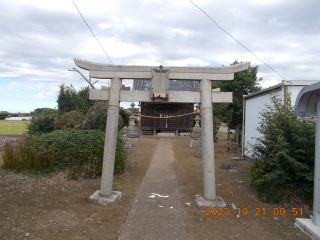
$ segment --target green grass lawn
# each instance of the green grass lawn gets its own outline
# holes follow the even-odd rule
[[[9,120],[0,120],[0,134],[23,134],[27,132],[27,125],[31,122],[29,121]]]

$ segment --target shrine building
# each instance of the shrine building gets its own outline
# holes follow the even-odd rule
[[[140,102],[141,110],[142,115],[157,117],[167,117],[165,118],[155,118],[141,117],[141,129],[144,135],[166,134],[170,133],[177,136],[181,133],[187,133],[192,131],[194,124],[194,117],[192,113],[188,115],[179,117],[174,117],[177,115],[181,115],[190,113],[194,112],[194,103],[184,103],[162,102]],[[200,85],[199,81],[187,80],[173,80],[169,79],[169,91],[186,91],[199,92]],[[148,91],[152,91],[151,84],[151,79],[135,79],[133,85],[133,90]]]

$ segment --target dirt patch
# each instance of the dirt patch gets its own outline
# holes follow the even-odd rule
[[[100,178],[94,179],[83,179],[73,180],[67,179],[65,173],[57,173],[53,174],[49,177],[28,177],[24,175],[4,171],[2,168],[0,171],[0,239],[23,239],[26,234],[29,233],[28,239],[117,239],[124,224],[129,211],[151,160],[159,139],[145,139],[141,138],[141,147],[135,147],[131,148],[131,153],[128,158],[127,171],[123,174],[115,176],[114,181],[113,189],[122,192],[122,200],[111,206],[106,207],[95,204],[89,201],[89,196],[93,194],[96,190],[100,189]],[[2,160],[0,156],[0,162],[2,165]]]
[[[88,197],[100,188],[100,178],[71,180],[67,179],[65,173],[55,173],[48,177],[30,177],[0,170],[0,239],[23,239],[26,233],[31,234],[25,239],[117,239],[124,224],[128,213],[135,198],[159,140],[154,138],[141,138],[141,147],[132,147],[128,160],[127,170],[124,174],[115,176],[113,189],[122,192],[123,197],[121,201],[113,205],[106,207],[95,204],[89,201]],[[260,202],[255,195],[247,186],[248,181],[247,170],[248,162],[230,160],[239,154],[227,152],[226,134],[218,133],[219,140],[215,145],[215,156],[217,195],[223,198],[229,210],[229,214],[223,209],[222,215],[206,216],[207,211],[199,211],[194,204],[195,194],[203,194],[202,169],[202,158],[195,158],[195,149],[189,149],[189,138],[172,138],[173,149],[176,160],[176,172],[183,206],[188,239],[302,239],[310,239],[294,226],[295,218],[290,211],[288,216],[274,216],[273,210],[284,206],[267,204]],[[231,170],[238,169],[240,173],[219,169],[221,164],[227,164],[231,166]],[[241,210],[240,217],[238,210],[233,210],[231,203]],[[303,210],[303,217],[307,217],[310,212]],[[255,215],[260,208],[259,215]]]
[[[241,154],[226,152],[227,147],[226,134],[218,133],[219,141],[214,144],[215,152],[215,160],[217,195],[223,198],[227,205],[226,209],[220,210],[222,215],[218,215],[219,209],[214,217],[211,212],[204,210],[198,210],[194,204],[195,194],[203,194],[202,163],[202,158],[195,158],[195,149],[189,149],[189,139],[172,140],[175,158],[176,158],[176,173],[178,180],[182,203],[184,207],[185,221],[188,235],[188,239],[274,239],[311,239],[294,226],[295,217],[292,214],[292,212],[287,210],[285,216],[276,216],[273,212],[274,208],[282,208],[283,206],[262,203],[248,187],[247,167],[249,163],[246,161],[237,161],[231,159]],[[232,170],[238,169],[241,173],[220,169],[221,164],[227,164],[231,166]],[[304,208],[302,217],[308,217],[311,211]],[[233,204],[240,209],[240,216],[238,209],[234,210],[231,204]],[[191,203],[189,206],[184,203]]]

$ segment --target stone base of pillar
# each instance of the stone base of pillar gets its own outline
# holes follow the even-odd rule
[[[197,208],[205,209],[206,208],[222,208],[226,207],[226,204],[221,197],[217,196],[215,200],[208,200],[203,197],[205,196],[200,195],[196,195],[195,202]]]
[[[199,141],[198,139],[195,143],[196,148],[195,155],[196,158],[201,158],[202,156],[202,143],[201,138]]]
[[[100,195],[100,190],[99,190],[94,193],[94,194],[89,197],[89,199],[96,203],[103,205],[108,205],[120,200],[122,196],[121,192],[117,191],[112,191],[112,195],[108,196],[104,196]]]
[[[131,145],[131,146],[135,146],[139,147],[140,145],[140,138],[138,137],[131,137],[129,138],[130,137],[127,138]]]
[[[320,226],[315,225],[313,221],[311,219],[305,218],[296,218],[295,221],[295,225],[299,227],[302,231],[303,232],[307,233],[307,235],[311,236],[313,240],[314,239],[320,239]]]

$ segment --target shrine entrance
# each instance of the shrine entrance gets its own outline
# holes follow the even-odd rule
[[[171,103],[201,103],[201,121],[202,157],[204,194],[202,198],[195,198],[203,206],[226,206],[221,197],[216,196],[215,172],[213,138],[213,126],[212,103],[224,102],[228,103],[232,102],[232,92],[227,92],[213,91],[211,85],[211,81],[229,81],[234,79],[234,73],[246,70],[251,66],[249,62],[242,63],[226,67],[164,67],[160,65],[159,67],[145,66],[121,66],[102,64],[75,59],[75,64],[79,67],[89,71],[89,80],[91,84],[91,78],[106,79],[111,79],[110,89],[98,90],[90,89],[89,95],[90,99],[103,100],[109,100],[109,105],[107,118],[103,164],[101,183],[101,188],[92,197],[97,202],[105,204],[115,201],[121,198],[121,192],[112,191],[115,155],[118,121],[120,102],[149,102],[156,103],[160,102]],[[150,90],[144,91],[133,91],[121,90],[122,79],[151,79],[151,85]],[[191,80],[200,82],[200,91],[178,91],[170,90],[169,79],[178,80]]]
[[[191,132],[193,128],[193,115],[191,114],[180,117],[176,117],[174,116],[186,114],[194,112],[194,104],[188,103],[159,103],[145,102],[141,104],[141,115],[153,116],[156,118],[151,118],[141,117],[141,130],[144,135],[155,135],[161,133],[172,133],[177,137],[180,133]]]

